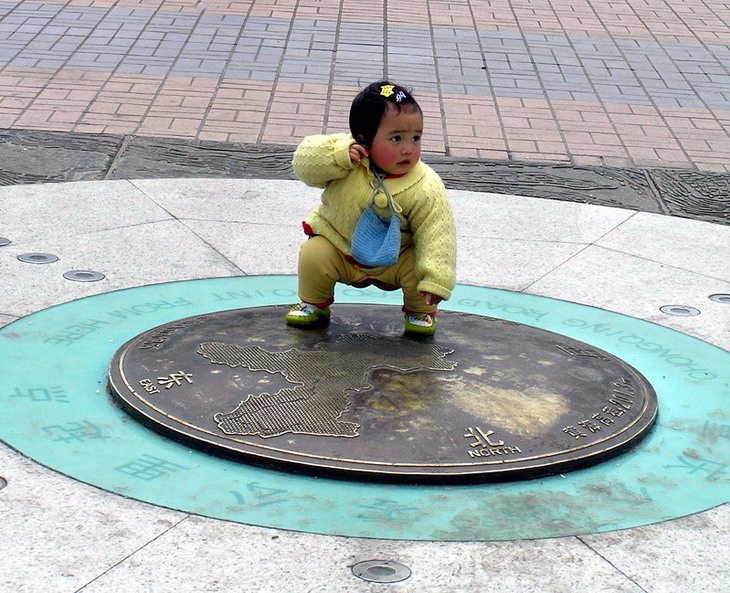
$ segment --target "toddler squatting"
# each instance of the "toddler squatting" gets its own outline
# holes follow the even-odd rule
[[[371,84],[356,96],[351,106],[349,121],[351,134],[317,135],[304,138],[295,153],[292,162],[295,173],[307,185],[323,189],[320,205],[302,225],[309,238],[301,247],[298,265],[298,294],[301,302],[293,306],[285,317],[289,325],[304,327],[318,326],[329,321],[335,286],[338,282],[357,287],[375,286],[384,290],[402,289],[406,333],[427,336],[435,333],[437,307],[440,302],[449,298],[455,283],[456,246],[455,227],[451,209],[442,180],[431,168],[420,160],[423,117],[420,106],[407,90],[386,80]],[[386,267],[368,267],[352,258],[351,240],[358,219],[373,197],[375,211],[386,220],[390,216],[386,197],[377,182],[376,173],[382,179],[400,219],[401,241],[400,254],[396,263]]]

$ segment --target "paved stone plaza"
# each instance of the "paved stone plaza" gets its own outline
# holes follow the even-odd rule
[[[721,0],[403,0],[399,2],[340,0],[138,0],[0,1],[0,187],[0,236],[12,241],[0,249],[0,326],[23,327],[25,316],[90,297],[167,282],[295,274],[301,220],[316,203],[318,193],[295,180],[288,165],[292,149],[305,134],[345,131],[350,100],[363,85],[386,75],[412,88],[425,110],[424,160],[443,174],[454,206],[459,238],[458,282],[584,305],[659,325],[727,351],[730,347],[730,306],[709,296],[730,294],[730,8]],[[488,537],[473,538],[468,524],[461,541],[343,536],[347,528],[317,534],[307,523],[282,530],[264,522],[213,519],[219,515],[151,504],[148,497],[96,487],[45,466],[9,439],[0,449],[0,590],[22,593],[197,592],[354,593],[378,591],[433,593],[495,589],[506,592],[725,593],[728,589],[729,505],[612,532],[595,525],[546,538],[503,537],[514,525],[540,523],[528,503],[514,509],[514,520]],[[707,485],[728,482],[728,411],[692,428],[717,454],[715,458],[693,449],[662,471]],[[359,519],[386,537],[393,523],[413,521],[407,507],[383,495],[378,504],[363,503]],[[57,406],[74,400],[74,388],[63,385],[75,369],[58,369],[58,384],[28,391],[16,384],[0,397],[35,396],[46,429],[57,421],[43,417],[43,396]],[[219,506],[259,505],[268,512],[282,502],[279,493],[233,479]],[[403,563],[411,577],[392,585],[369,583],[352,575],[353,564],[376,559]],[[597,485],[590,504],[613,505],[623,492],[611,483]],[[640,518],[658,485],[647,484],[627,499]],[[97,270],[106,276],[96,283],[64,280],[67,270]],[[22,263],[16,257],[29,252],[54,253],[60,260],[48,265]],[[173,477],[181,467],[163,464],[144,486],[159,493],[167,470]],[[667,304],[699,310],[699,316],[670,316],[659,309]],[[0,327],[1,346],[19,337]],[[511,516],[497,498],[482,503]],[[231,296],[221,308],[245,306]],[[97,386],[99,398],[106,397],[102,378]]]
[[[365,2],[316,0],[179,1],[89,0],[19,2],[0,1],[0,87],[6,90],[0,104],[0,126],[5,127],[291,145],[303,135],[343,129],[350,97],[358,89],[384,73],[413,87],[426,110],[428,150],[449,156],[542,161],[580,165],[671,166],[726,173],[730,154],[727,133],[730,85],[727,4],[717,1],[648,0],[611,2],[528,0],[460,1],[414,0]]]

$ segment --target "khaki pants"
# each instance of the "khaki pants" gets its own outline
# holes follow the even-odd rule
[[[403,289],[404,311],[408,312],[431,313],[435,312],[436,306],[426,304],[424,296],[416,289],[419,281],[414,272],[415,260],[414,248],[411,246],[402,252],[397,262],[376,275],[370,275],[369,270],[360,268],[346,261],[340,251],[328,240],[321,236],[314,236],[304,243],[300,250],[298,268],[298,289],[299,297],[303,302],[325,307],[333,302],[335,284],[338,282],[361,287],[372,284],[387,290]]]

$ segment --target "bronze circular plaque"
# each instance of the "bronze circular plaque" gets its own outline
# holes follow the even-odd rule
[[[127,411],[150,427],[166,435],[209,452],[265,466],[344,478],[416,482],[457,482],[529,478],[584,467],[625,451],[647,434],[657,415],[656,395],[648,381],[632,367],[611,354],[559,334],[495,318],[445,311],[439,312],[436,337],[416,340],[402,334],[402,315],[397,307],[382,305],[336,305],[329,327],[311,330],[288,327],[284,322],[285,307],[275,306],[232,310],[182,319],[151,329],[127,342],[113,357],[109,378],[111,392]]]

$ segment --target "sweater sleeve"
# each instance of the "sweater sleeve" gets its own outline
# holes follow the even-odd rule
[[[439,177],[435,176],[422,185],[421,192],[409,217],[409,222],[413,236],[416,258],[415,271],[420,280],[417,290],[434,294],[448,300],[455,285],[456,251],[456,231],[451,207],[442,182]]]
[[[306,184],[313,187],[324,188],[331,181],[345,177],[356,166],[350,159],[349,150],[354,141],[350,134],[336,134],[332,135],[317,135],[305,137],[295,152],[292,163],[295,174]]]

